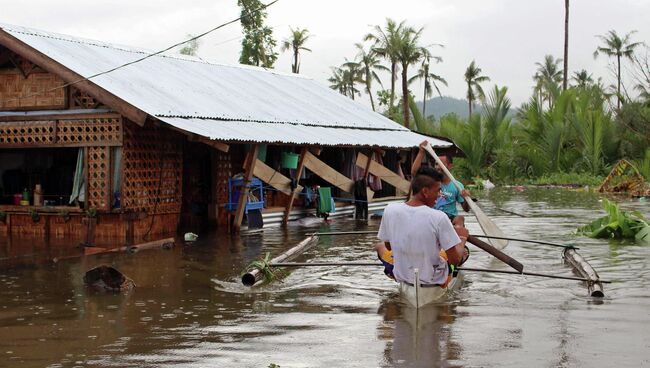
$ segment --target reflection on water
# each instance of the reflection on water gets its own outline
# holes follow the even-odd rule
[[[238,279],[243,267],[267,253],[277,254],[300,242],[306,233],[321,230],[376,230],[378,221],[337,220],[330,225],[320,224],[308,228],[270,229],[233,238],[219,234],[202,234],[197,244],[172,249],[68,258],[53,264],[52,257],[74,254],[74,244],[44,245],[22,239],[0,244],[0,256],[12,258],[0,264],[0,367],[153,367],[182,366],[267,367],[271,362],[286,367],[572,366],[650,366],[650,335],[645,330],[649,322],[650,247],[626,242],[575,237],[575,228],[601,215],[599,199],[595,194],[552,189],[494,191],[478,202],[508,235],[578,244],[581,253],[603,277],[615,282],[605,286],[606,299],[595,304],[581,283],[497,274],[466,274],[464,286],[441,303],[417,312],[398,301],[395,285],[377,269],[346,267],[301,268],[292,270],[279,282],[255,289],[243,288]],[[337,261],[374,260],[371,235],[323,236],[318,245],[306,252],[299,260]],[[557,248],[512,242],[506,251],[532,271],[571,275]],[[83,272],[102,263],[113,265],[138,284],[129,294],[103,294],[84,289],[82,282]],[[474,248],[469,266],[508,268]],[[622,207],[650,214],[647,204],[626,199]],[[480,231],[473,217],[467,219],[470,232]],[[505,213],[498,208],[525,214],[525,218]]]
[[[452,304],[429,305],[418,310],[400,302],[397,294],[388,297],[382,301],[378,313],[384,317],[380,328],[381,338],[388,341],[385,346],[384,357],[385,361],[383,365],[387,367],[429,367],[458,366],[463,348],[452,339],[451,326],[455,320],[456,307]]]

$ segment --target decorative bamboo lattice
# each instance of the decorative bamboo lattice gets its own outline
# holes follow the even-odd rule
[[[90,144],[95,145],[120,145],[122,142],[122,119],[117,117],[110,118],[97,118],[85,119],[63,120],[58,121],[57,130],[57,142],[64,145],[69,145],[82,144],[86,145]]]
[[[25,122],[0,123],[0,147],[11,146],[23,146],[42,145],[53,144],[56,140],[55,121],[23,121]]]
[[[182,191],[182,141],[179,134],[166,130],[153,128],[141,128],[131,124],[126,124],[124,128],[123,162],[122,206],[126,211],[144,212],[151,214],[174,213],[180,212]]]
[[[77,108],[84,109],[92,109],[97,108],[103,106],[100,102],[92,96],[87,93],[80,90],[74,87],[70,87],[69,104],[71,109]]]
[[[118,117],[106,117],[102,118],[95,118],[79,119],[35,121],[7,122],[0,123],[0,147],[10,147],[15,146],[19,147],[56,145],[61,146],[117,146],[122,144],[122,119]]]
[[[111,176],[110,153],[110,147],[88,147],[87,152],[88,168],[87,199],[89,208],[94,208],[105,211],[110,209],[111,192],[110,191],[111,185],[110,180]]]

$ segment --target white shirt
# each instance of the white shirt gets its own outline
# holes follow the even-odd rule
[[[448,269],[447,262],[439,255],[441,248],[447,250],[458,244],[460,240],[447,216],[442,212],[423,205],[415,207],[404,203],[394,203],[386,206],[379,230],[378,237],[381,241],[389,242],[393,251],[394,263],[393,273],[397,281],[405,281],[414,284],[414,268],[419,269],[420,282],[424,284],[444,284],[448,276]]]

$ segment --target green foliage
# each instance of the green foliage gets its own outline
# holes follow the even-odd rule
[[[260,270],[260,271],[264,278],[264,282],[271,282],[277,279],[281,276],[281,273],[273,269],[270,264],[270,253],[266,253],[265,257],[263,259],[254,261],[249,264],[245,269],[245,273],[252,271],[256,269]]]
[[[557,172],[553,173],[547,173],[537,178],[530,181],[531,184],[540,185],[578,185],[582,186],[586,185],[595,187],[601,184],[604,179],[602,176],[594,176],[588,173],[566,172]]]
[[[645,180],[650,182],[650,147],[646,148],[646,149],[644,158],[635,162],[635,165],[640,174],[643,175],[643,176]]]
[[[621,210],[617,204],[604,199],[603,206],[607,215],[583,227],[579,228],[579,232],[593,238],[615,238],[619,239],[623,238],[634,239],[637,241],[650,241],[650,226],[640,212],[634,211],[626,212]]]
[[[618,155],[621,157],[627,157],[633,159],[642,159],[645,154],[646,148],[650,146],[650,107],[640,103],[628,103],[623,106],[616,116],[616,122],[621,140]]]
[[[259,0],[238,0],[238,5],[241,9],[241,20],[244,36],[242,43],[242,48],[239,61],[242,64],[261,66],[267,68],[272,68],[278,56],[274,49],[276,42],[274,38],[272,29],[264,24],[267,14],[261,1]]]
[[[184,45],[179,51],[180,54],[192,56],[196,56],[197,53],[200,45],[200,43],[198,39],[192,39],[194,36],[188,33],[187,38],[192,40],[185,43]]]

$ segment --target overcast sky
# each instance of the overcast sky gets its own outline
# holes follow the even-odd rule
[[[442,43],[445,49],[435,49],[434,53],[445,59],[432,70],[447,79],[449,86],[442,89],[442,94],[460,98],[465,96],[463,73],[468,64],[474,59],[492,81],[483,88],[494,85],[507,86],[514,105],[519,105],[530,97],[535,66],[548,53],[560,58],[563,50],[564,0],[403,0],[399,1],[377,0],[281,0],[268,9],[267,24],[273,27],[278,41],[288,37],[289,26],[309,29],[313,36],[308,45],[314,52],[304,54],[300,72],[324,83],[330,74],[330,66],[342,64],[345,57],[352,59],[355,55],[354,43],[361,41],[372,25],[384,24],[386,17],[406,21],[415,27],[424,27],[423,44]],[[0,0],[0,22],[19,25],[110,42],[158,50],[184,39],[187,34],[197,34],[240,16],[236,0],[188,0],[184,2],[165,0],[96,0],[92,1],[56,0],[9,1]],[[622,34],[635,30],[634,41],[650,41],[650,0],[571,0],[569,72],[585,68],[608,83],[614,81],[607,67],[608,60],[602,56],[595,60],[592,55],[599,42],[595,36],[613,29]],[[204,59],[227,63],[237,63],[241,39],[241,27],[237,22],[203,38],[198,55]],[[277,60],[276,69],[289,72],[291,68],[291,53],[285,53]],[[417,97],[421,99],[421,87],[414,87]]]

